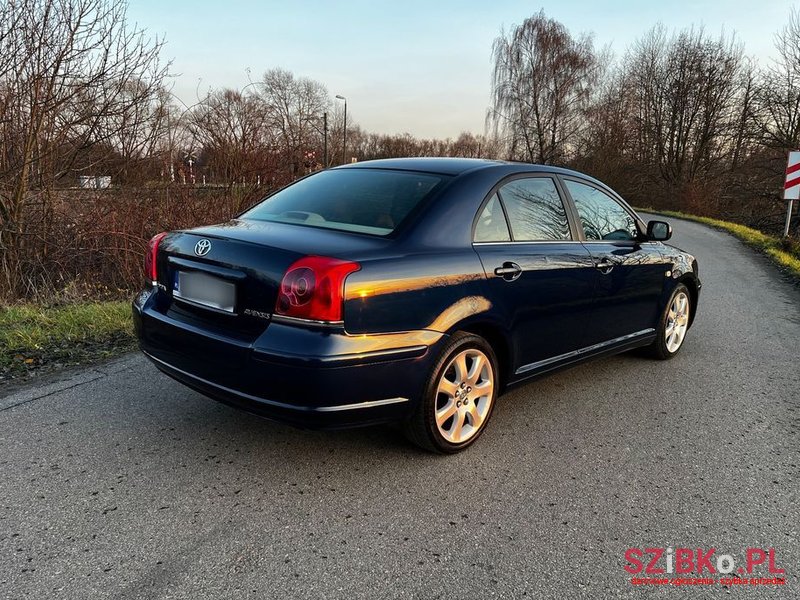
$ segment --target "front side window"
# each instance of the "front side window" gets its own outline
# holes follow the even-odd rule
[[[574,201],[579,214],[584,233],[587,240],[607,240],[611,241],[626,240],[634,240],[639,236],[635,221],[628,211],[609,195],[591,186],[566,179],[565,184]]]
[[[548,177],[515,179],[501,187],[498,193],[507,213],[514,241],[554,241],[571,239],[567,215],[554,181]]]
[[[439,190],[447,180],[446,176],[415,172],[372,169],[341,169],[321,172],[301,180],[267,198],[244,214],[240,218],[311,226],[377,235],[387,235],[393,232],[413,209]]]

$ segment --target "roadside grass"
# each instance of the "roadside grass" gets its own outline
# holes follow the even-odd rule
[[[661,210],[650,208],[642,208],[637,210],[701,223],[729,233],[747,245],[766,255],[783,271],[792,277],[796,281],[800,282],[800,244],[790,239],[788,240],[765,234],[755,229],[739,224],[707,217],[697,216],[675,211]]]
[[[135,340],[132,329],[130,303],[126,301],[111,301],[96,303],[80,303],[52,307],[30,304],[0,306],[0,383],[43,368],[67,366],[100,360],[135,348]]]

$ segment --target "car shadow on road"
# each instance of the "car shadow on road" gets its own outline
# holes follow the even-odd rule
[[[306,430],[267,420],[206,398],[159,374],[157,387],[160,391],[129,426],[136,431],[118,431],[116,435],[141,439],[174,462],[193,459],[221,464],[246,464],[265,478],[294,469],[310,474],[319,464],[372,468],[376,471],[406,465],[412,470],[441,464],[442,459],[457,465],[466,465],[477,460],[491,464],[491,458],[503,455],[523,456],[556,451],[558,446],[575,437],[576,423],[586,423],[585,431],[591,433],[601,422],[612,429],[620,442],[625,442],[662,407],[651,405],[652,390],[667,384],[674,370],[637,352],[627,352],[542,376],[513,388],[498,399],[492,420],[481,439],[467,451],[454,458],[430,454],[407,442],[399,427],[386,425],[331,431]],[[671,367],[692,359],[690,353],[675,358]]]

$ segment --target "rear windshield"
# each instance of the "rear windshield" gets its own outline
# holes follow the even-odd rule
[[[414,208],[444,185],[447,177],[425,173],[371,169],[345,169],[324,171],[301,180],[267,198],[239,218],[304,225],[377,235],[390,235]]]

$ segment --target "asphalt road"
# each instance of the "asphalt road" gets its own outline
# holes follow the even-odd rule
[[[261,420],[213,402],[168,379],[137,355],[0,398],[0,598],[539,598],[696,597],[732,593],[745,597],[799,598],[800,381],[797,364],[800,344],[800,293],[763,259],[726,235],[692,223],[675,221],[674,243],[697,254],[704,284],[699,315],[679,357],[666,363],[628,354],[601,360],[535,381],[502,397],[487,432],[472,450],[444,458],[416,451],[395,431],[385,428],[331,433],[305,432]],[[775,548],[776,567],[787,569],[785,587],[641,588],[623,568],[627,547],[711,548],[732,555],[741,566],[747,547]]]

